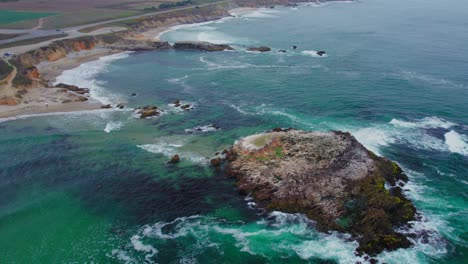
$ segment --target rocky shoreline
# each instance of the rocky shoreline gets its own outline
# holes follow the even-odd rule
[[[316,222],[316,229],[325,232],[334,230],[351,234],[360,244],[356,251],[360,254],[376,255],[384,250],[393,250],[410,247],[411,243],[397,228],[408,226],[410,221],[415,220],[416,209],[403,193],[402,188],[408,179],[399,166],[390,160],[377,156],[359,143],[350,133],[335,131],[326,133],[276,129],[271,132],[250,136],[237,141],[230,150],[224,152],[224,158],[227,163],[224,167],[225,173],[236,180],[236,186],[241,194],[250,196],[262,207],[270,211],[280,211],[290,213],[302,213]],[[216,167],[222,166],[220,157],[211,160],[211,164]]]
[[[102,105],[97,101],[71,91],[55,88],[52,84],[56,76],[73,64],[77,66],[84,62],[99,59],[99,57],[126,51],[149,51],[169,49],[186,50],[213,51],[232,50],[230,46],[199,42],[185,42],[177,43],[173,46],[166,42],[155,40],[155,36],[150,32],[163,30],[169,27],[181,24],[197,23],[215,20],[230,16],[228,10],[246,5],[255,6],[261,5],[251,0],[228,3],[230,4],[216,4],[195,9],[191,12],[183,11],[176,11],[142,19],[129,25],[130,29],[126,31],[58,40],[44,46],[30,50],[6,61],[1,60],[0,69],[3,80],[0,80],[0,117],[10,117],[18,115],[51,112],[66,112],[70,106],[69,102],[81,102],[83,109],[100,109]],[[79,58],[83,52],[88,53],[95,53],[95,55],[86,55],[83,59]],[[280,4],[284,1],[272,0],[271,2]],[[78,106],[74,106],[72,111],[76,111]],[[88,87],[79,87],[83,89],[88,89]]]
[[[6,79],[0,80],[0,117],[9,117],[24,114],[30,114],[37,112],[67,111],[67,107],[61,106],[60,101],[70,102],[85,101],[83,97],[73,98],[76,93],[65,93],[58,90],[51,91],[53,78],[55,78],[54,74],[47,74],[45,78],[38,66],[44,63],[59,63],[70,55],[74,55],[84,51],[103,50],[95,54],[113,54],[128,51],[146,51],[170,49],[183,50],[212,51],[219,51],[234,50],[229,45],[220,45],[203,42],[181,42],[171,45],[167,42],[155,40],[155,33],[176,25],[195,23],[217,20],[231,15],[229,10],[246,8],[250,9],[265,6],[270,7],[276,5],[295,5],[299,2],[307,2],[309,1],[279,0],[258,1],[254,0],[234,0],[229,2],[221,3],[196,8],[190,11],[178,10],[149,17],[131,22],[127,31],[57,40],[45,46],[33,49],[9,60],[6,65],[1,61],[0,69],[2,69],[1,76]],[[88,102],[83,103],[83,109],[99,109],[101,105],[95,99]],[[268,47],[250,48],[256,51],[266,52],[272,50]],[[53,98],[37,98],[37,95],[46,95],[53,94]],[[84,61],[77,59],[74,63],[78,65]],[[58,72],[60,67],[56,66],[54,72]],[[100,58],[96,55],[89,60]],[[48,105],[54,105],[54,107],[44,107]]]

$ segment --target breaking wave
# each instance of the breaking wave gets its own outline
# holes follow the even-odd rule
[[[279,13],[279,11],[266,9],[262,8],[263,9],[257,9],[253,11],[244,13],[239,15],[239,17],[244,18],[251,18],[249,19],[256,18],[274,18],[276,13]]]
[[[320,233],[313,228],[315,223],[302,214],[289,214],[275,211],[258,221],[245,223],[237,221],[233,222],[222,218],[196,215],[177,218],[172,221],[155,223],[143,226],[131,238],[124,252],[118,251],[112,257],[123,256],[128,259],[132,256],[137,259],[142,256],[150,263],[156,263],[158,250],[156,245],[162,245],[166,243],[177,244],[181,252],[179,261],[190,256],[194,262],[206,252],[216,251],[220,255],[233,246],[246,253],[263,257],[273,262],[281,260],[285,256],[299,258],[303,260],[315,260],[319,259],[341,263],[369,263],[368,258],[355,255],[355,250],[358,246],[357,242],[352,239],[350,235],[334,232],[328,233]],[[446,253],[445,243],[441,242],[440,237],[432,228],[431,223],[427,221],[413,223],[413,228],[407,232],[426,232],[425,234],[417,237],[426,241],[412,240],[416,243],[414,247],[380,254],[377,259],[387,263],[419,263],[421,259],[432,258],[437,258]]]
[[[103,104],[109,104],[118,103],[121,101],[118,95],[116,95],[108,91],[105,87],[106,82],[97,80],[96,77],[101,73],[106,71],[113,61],[127,58],[131,52],[125,52],[102,57],[95,61],[84,63],[77,67],[76,68],[64,71],[61,75],[57,77],[54,84],[63,83],[73,85],[84,88],[90,88],[90,96]]]
[[[121,122],[117,122],[111,121],[110,122],[109,121],[104,129],[105,132],[108,133],[112,132],[113,131],[119,130],[125,125]]]
[[[433,116],[411,121],[405,121],[397,119],[392,119],[389,123],[383,124],[374,124],[370,126],[363,127],[359,127],[355,125],[341,124],[331,121],[322,120],[307,116],[302,116],[296,113],[292,113],[285,109],[280,109],[263,104],[259,106],[252,107],[240,106],[232,104],[229,106],[244,115],[275,116],[279,118],[286,118],[286,121],[293,127],[305,129],[324,130],[342,130],[351,132],[356,138],[360,142],[372,151],[380,155],[382,154],[382,149],[393,144],[404,145],[416,149],[429,151],[457,153],[463,155],[468,155],[468,140],[466,135],[458,133],[451,128],[460,126],[459,125],[441,118]],[[430,130],[440,130],[446,133],[439,135],[435,134]]]
[[[319,58],[327,57],[329,55],[325,54],[324,54],[321,56],[316,53],[319,51],[311,50],[304,50],[306,51],[302,51],[301,53],[308,56]]]
[[[451,152],[456,153],[463,155],[467,155],[468,157],[468,139],[465,135],[461,135],[453,130],[451,130],[444,135],[445,139],[445,142],[448,148]]]
[[[149,152],[154,153],[161,154],[169,158],[175,155],[179,155],[181,159],[185,159],[195,163],[207,163],[207,158],[200,154],[194,151],[190,150],[185,145],[185,140],[180,139],[168,138],[162,138],[158,139],[156,143],[150,144],[138,145],[136,146],[140,148]]]

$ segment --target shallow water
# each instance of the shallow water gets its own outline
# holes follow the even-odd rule
[[[207,159],[243,136],[280,126],[311,130],[348,130],[370,150],[397,161],[411,177],[406,192],[423,216],[423,220],[415,223],[412,231],[418,234],[412,248],[382,254],[377,257],[387,263],[462,263],[467,261],[468,248],[467,241],[468,102],[467,49],[468,13],[462,1],[375,1],[339,3],[263,10],[193,27],[182,27],[161,36],[169,41],[197,39],[232,44],[238,51],[213,53],[164,51],[113,55],[64,73],[58,81],[92,88],[92,95],[106,103],[126,102],[130,107],[154,103],[166,111],[161,117],[143,120],[135,119],[132,111],[126,110],[45,115],[0,121],[0,259],[2,263],[278,263],[351,263],[362,259],[352,254],[357,245],[345,234],[323,234],[315,231],[311,222],[301,216],[276,212],[267,217],[261,216],[252,201],[237,194],[233,182],[208,167]],[[270,45],[275,52],[261,54],[244,51],[246,46]],[[178,99],[195,105],[191,112],[179,111],[169,104]],[[178,153],[183,161],[176,165],[165,164],[172,155]],[[324,49],[329,56],[319,57],[313,53]],[[220,126],[219,130],[207,129],[209,125]]]

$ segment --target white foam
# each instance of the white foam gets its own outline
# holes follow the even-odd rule
[[[210,125],[198,126],[197,126],[193,128],[189,129],[187,129],[183,130],[187,133],[195,133],[197,132],[202,133],[213,132],[219,130],[220,128],[212,124],[208,124]]]
[[[466,155],[466,150],[462,150],[465,148],[463,136],[459,138],[454,134],[448,134],[449,138],[449,144],[446,136],[444,140],[428,133],[427,129],[447,129],[458,125],[454,123],[434,116],[412,121],[404,121],[397,119],[392,119],[388,125],[384,124],[378,124],[365,128],[348,128],[357,139],[369,149],[379,154],[382,147],[386,147],[391,144],[396,144],[405,145],[417,149],[430,151],[447,152],[455,152]],[[453,147],[451,151],[450,146]],[[449,146],[452,142],[453,144]]]
[[[454,130],[450,130],[452,131],[448,132],[444,135],[445,139],[445,143],[450,151],[454,153],[457,153],[463,155],[468,155],[468,140],[466,136],[465,135],[461,135],[454,131]]]
[[[159,33],[154,39],[164,39],[164,35],[173,32],[177,32],[176,39],[179,41],[184,41],[188,40],[193,41],[203,41],[210,42],[216,44],[225,44],[234,43],[238,39],[221,32],[215,30],[218,28],[211,26],[206,26],[210,24],[215,24],[222,23],[234,17],[226,17],[222,19],[198,23],[185,24],[173,26],[166,30]]]
[[[90,96],[103,104],[113,104],[120,103],[122,99],[117,95],[112,93],[105,88],[105,82],[96,80],[97,75],[105,71],[112,62],[118,60],[128,57],[131,52],[125,52],[102,57],[95,61],[93,61],[82,64],[76,68],[64,71],[61,75],[57,77],[54,84],[63,83],[71,85],[75,85],[82,88],[90,88]]]
[[[227,222],[222,219],[197,215],[177,218],[168,222],[158,222],[154,224],[143,226],[132,238],[132,245],[136,242],[141,242],[142,238],[151,241],[156,239],[165,241],[192,238],[197,240],[187,249],[182,247],[180,256],[194,258],[210,248],[214,248],[223,252],[223,244],[230,240],[225,237],[234,239],[236,247],[241,251],[254,255],[258,255],[270,259],[273,250],[280,255],[287,256],[294,254],[305,260],[323,259],[336,261],[338,263],[368,263],[364,258],[355,255],[355,251],[358,246],[357,242],[351,239],[350,234],[341,234],[337,232],[325,233],[317,232],[313,227],[315,223],[302,214],[289,214],[275,211],[255,223]],[[436,230],[433,225],[445,226],[444,224],[425,218],[421,221],[413,223],[413,227],[408,230],[399,230],[403,232],[422,234],[424,241],[420,237],[413,240],[415,247],[389,252],[384,252],[376,257],[380,262],[391,263],[424,263],[428,260],[440,258],[447,253],[446,244]],[[150,253],[152,248],[145,248],[149,245],[136,243],[138,249],[144,248]],[[284,238],[288,238],[286,244]],[[185,254],[189,252],[196,254]]]
[[[380,151],[381,147],[385,147],[390,144],[395,143],[395,139],[385,131],[380,129],[376,127],[370,127],[366,128],[362,128],[352,132],[353,136],[367,148],[375,153],[381,155]]]
[[[179,155],[181,159],[186,159],[192,162],[197,163],[206,163],[208,159],[198,154],[184,149],[184,144],[180,142],[176,142],[170,143],[166,142],[164,139],[154,144],[150,144],[138,145],[136,146],[147,151],[153,153],[161,154],[170,158],[175,155]]]
[[[354,125],[338,124],[331,122],[317,122],[307,116],[301,116],[283,109],[276,108],[262,104],[262,105],[253,107],[239,106],[233,104],[229,105],[240,113],[246,115],[268,115],[285,117],[291,120],[291,126],[295,126],[299,125],[303,129],[336,130],[350,131],[365,147],[379,155],[382,155],[382,149],[394,144],[404,145],[416,149],[429,151],[446,152],[455,152],[463,155],[467,155],[467,140],[465,135],[460,135],[455,132],[447,134],[445,140],[435,136],[428,132],[427,129],[438,128],[445,129],[458,125],[454,123],[438,117],[428,117],[413,121],[402,121],[397,119],[393,119],[387,124],[372,124],[366,127],[357,127]]]
[[[328,55],[326,53],[321,56],[316,53],[319,51],[311,50],[307,50],[300,52],[305,55],[318,58],[327,57]]]
[[[190,76],[186,75],[184,76],[179,78],[175,78],[167,79],[168,82],[174,84],[176,84],[184,88],[184,91],[187,92],[191,91],[194,87],[188,84],[187,85],[187,81],[189,77]]]
[[[257,9],[252,11],[239,14],[239,17],[246,18],[273,18],[277,16],[273,15],[279,12],[279,11],[268,9],[260,8],[262,9]]]
[[[129,257],[126,251],[119,249],[113,249],[110,256],[109,254],[108,257],[114,257],[121,262],[126,264],[135,263],[135,259],[134,261],[130,256]]]
[[[329,234],[319,233],[310,226],[315,224],[302,214],[289,214],[278,212],[272,212],[265,218],[253,223],[230,223],[215,218],[200,216],[181,217],[169,222],[159,222],[155,224],[143,226],[137,234],[138,239],[144,238],[149,239],[175,240],[193,236],[198,241],[194,245],[196,252],[202,252],[213,247],[218,249],[223,246],[218,243],[227,240],[219,235],[235,239],[235,246],[241,251],[254,255],[259,255],[270,259],[271,249],[280,253],[289,255],[295,253],[305,260],[316,257],[324,259],[332,259],[342,263],[353,263],[362,259],[353,255],[357,246],[357,242],[347,242],[349,235],[340,235],[336,233]],[[284,244],[284,238],[292,236],[296,237],[289,244]],[[265,241],[262,245],[258,245],[258,241]],[[186,258],[185,253],[180,254]]]
[[[111,121],[110,122],[109,121],[104,129],[105,132],[108,133],[112,132],[113,131],[119,130],[125,125],[121,122],[117,122]]]
[[[451,127],[456,125],[456,124],[435,116],[430,116],[432,117],[427,117],[420,119],[422,120],[417,120],[413,122],[408,121],[404,121],[396,119],[391,119],[390,124],[397,126],[409,128],[412,128],[417,127],[429,129],[430,128],[442,128],[447,129]]]
[[[208,70],[231,69],[235,69],[258,68],[281,68],[292,69],[317,68],[317,66],[310,66],[312,65],[301,66],[281,65],[275,64],[269,64],[257,65],[248,63],[244,63],[237,61],[227,60],[220,62],[211,61],[206,59],[205,57],[201,56],[198,60],[207,66],[206,68],[202,68],[199,70],[204,70],[208,69]],[[254,53],[258,54],[258,52],[253,52],[245,51],[249,53]],[[272,53],[275,54],[277,53]]]
[[[295,252],[303,259],[307,260],[313,258],[336,260],[339,263],[351,263],[364,262],[364,259],[359,257],[355,256],[354,252],[358,245],[358,242],[344,242],[335,232],[329,235],[321,235],[319,239],[313,240],[305,241],[299,245],[292,247]]]
[[[131,243],[136,251],[141,251],[147,253],[145,256],[145,260],[149,263],[154,263],[154,262],[151,258],[157,254],[158,252],[158,250],[152,246],[150,245],[145,245],[140,239],[142,238],[138,235],[135,235],[131,237]]]
[[[73,116],[79,117],[83,115],[96,114],[100,115],[108,113],[115,111],[128,111],[128,109],[124,110],[116,109],[97,109],[95,110],[81,110],[77,111],[61,112],[41,113],[35,114],[22,115],[11,117],[4,118],[0,118],[0,123],[5,122],[19,120],[33,118],[37,117],[58,116],[64,116],[75,117]]]
[[[466,86],[464,85],[451,80],[446,79],[433,76],[419,73],[411,71],[402,71],[399,73],[395,74],[396,76],[400,78],[408,81],[412,81],[421,82],[429,85],[438,87],[443,88],[466,88]]]

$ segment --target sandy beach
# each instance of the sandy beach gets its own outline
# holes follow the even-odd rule
[[[61,88],[34,87],[32,88],[23,89],[22,100],[18,105],[0,105],[0,118],[41,113],[64,112],[70,112],[75,111],[101,109],[102,103],[89,96],[85,96],[88,100],[84,101],[79,101],[84,96],[67,91]],[[55,81],[56,77],[60,75],[63,71],[75,68],[84,63],[97,60],[101,57],[122,52],[114,50],[97,48],[96,49],[71,53],[66,57],[56,61],[50,62],[43,62],[36,65],[43,79],[48,81],[50,86]],[[0,97],[6,95],[11,95],[11,89],[6,88],[0,93]]]

